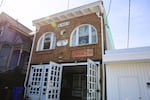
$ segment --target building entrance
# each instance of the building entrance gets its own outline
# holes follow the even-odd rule
[[[32,65],[31,67],[29,79],[26,91],[26,98],[28,98],[30,100],[99,100],[100,98],[100,83],[99,64],[98,64],[91,60],[86,61],[88,62],[78,63],[71,63],[59,64],[52,62],[49,63],[51,64],[41,65]]]
[[[87,77],[86,79],[87,75],[86,77],[87,73],[87,69],[86,66],[81,66],[69,67],[65,67],[64,65],[63,69],[62,78],[61,94],[61,100],[86,100],[87,87],[86,85],[87,79],[86,81]]]

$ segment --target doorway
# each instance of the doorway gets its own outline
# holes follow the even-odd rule
[[[87,62],[75,63],[68,63],[60,64],[53,62],[48,63],[50,64],[36,65],[32,65],[31,67],[29,79],[26,89],[26,98],[30,99],[31,100],[100,100],[100,75],[99,63],[97,63],[89,59],[88,58]]]
[[[67,67],[69,66],[65,67],[65,66],[63,67],[62,78],[61,94],[61,100],[86,100],[86,92],[87,88],[86,85],[87,79],[86,81],[87,77],[86,79],[87,74],[87,70],[86,66],[78,66],[70,67],[72,66]]]

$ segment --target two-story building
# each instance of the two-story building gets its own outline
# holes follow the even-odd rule
[[[40,19],[34,20],[33,23],[36,27],[37,31],[34,37],[33,44],[31,52],[31,57],[29,65],[25,82],[25,97],[31,100],[100,100],[101,96],[102,70],[102,56],[104,52],[104,49],[108,49],[113,48],[113,43],[104,11],[103,3],[100,1],[98,1],[93,3],[89,4],[76,8],[67,10],[63,12],[57,13],[53,15],[47,16]]]
[[[13,69],[18,66],[22,67],[26,67],[28,60],[30,52],[30,51],[32,40],[31,38],[33,38],[28,34],[31,33],[31,30],[20,23],[19,22],[8,15],[6,13],[2,12],[0,15],[0,72],[2,72]]]

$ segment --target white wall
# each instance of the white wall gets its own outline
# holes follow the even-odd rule
[[[120,100],[120,96],[118,95],[120,95],[119,90],[120,89],[119,84],[119,77],[136,77],[138,78],[139,86],[141,97],[143,99],[138,99],[141,100],[150,100],[150,87],[147,87],[147,82],[150,82],[150,62],[129,62],[123,63],[115,62],[113,63],[107,63],[106,66],[106,73],[107,95],[107,100]]]

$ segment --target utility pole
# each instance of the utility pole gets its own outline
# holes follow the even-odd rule
[[[127,44],[127,48],[129,48],[130,35],[130,10],[131,4],[131,0],[129,0],[129,6],[128,19],[128,33]]]
[[[0,7],[2,7],[3,1],[4,0],[2,0],[0,4]]]
[[[67,9],[69,9],[70,1],[71,0],[68,0]]]

